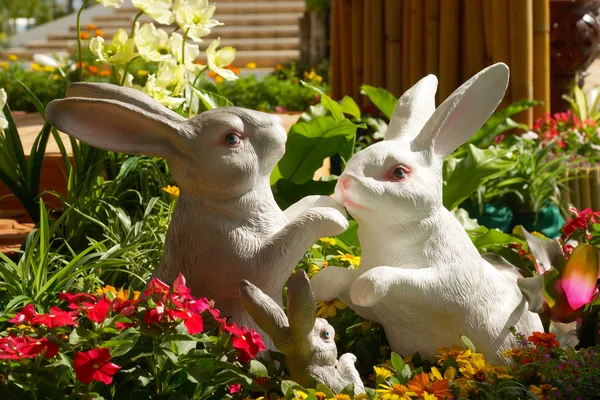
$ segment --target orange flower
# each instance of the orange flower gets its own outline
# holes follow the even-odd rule
[[[89,34],[86,32],[81,32],[80,34],[80,38],[84,40],[90,39],[89,38]]]
[[[555,339],[556,335],[552,333],[534,332],[533,331],[532,336],[527,337],[529,338],[527,339],[538,347],[545,347],[551,349],[559,346],[561,344]]]
[[[79,61],[78,63],[77,61],[76,66],[78,69],[81,65],[81,68],[85,68],[87,65],[87,63],[86,62],[82,62],[80,66]]]
[[[98,67],[94,66],[95,65],[90,65],[88,68],[88,70],[91,74],[96,75],[97,75],[99,71]]]
[[[418,398],[423,398],[433,396],[437,399],[442,400],[446,398],[452,399],[452,393],[449,388],[449,380],[446,379],[431,381],[427,373],[422,372],[414,377],[411,381],[408,382],[408,388],[418,396]]]
[[[97,37],[102,37],[104,36],[104,32],[100,29],[97,29],[94,31]]]
[[[87,29],[90,30],[95,30],[96,28],[96,26],[94,24],[90,23],[88,24],[87,25]]]
[[[240,69],[236,67],[235,67],[230,64],[231,65],[228,65],[224,68],[231,70],[234,74],[238,75],[240,71]]]
[[[214,78],[219,75],[213,71],[210,71],[206,74],[210,77]]]
[[[100,71],[100,76],[109,76],[111,75],[111,71],[107,69]]]

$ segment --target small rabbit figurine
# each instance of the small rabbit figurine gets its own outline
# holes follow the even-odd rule
[[[337,359],[337,348],[334,340],[335,330],[325,319],[316,318],[317,311],[309,280],[305,272],[301,270],[294,274],[288,284],[288,318],[280,306],[253,284],[245,280],[240,283],[240,298],[244,307],[257,323],[270,337],[281,352],[285,355],[287,367],[293,380],[303,386],[308,385],[312,377],[329,387],[336,394],[353,382],[355,394],[365,393],[364,386],[354,365],[356,357],[348,352]]]
[[[50,102],[46,110],[47,119],[58,129],[89,144],[103,149],[132,154],[142,154],[166,158],[181,194],[168,231],[162,263],[155,272],[156,277],[168,283],[173,282],[180,272],[184,274],[194,294],[214,299],[223,314],[239,324],[255,327],[254,322],[240,304],[237,283],[243,279],[252,281],[277,303],[281,305],[281,292],[294,267],[314,241],[321,237],[336,235],[348,228],[344,209],[332,198],[324,196],[310,196],[293,205],[284,213],[275,202],[269,183],[270,173],[284,153],[287,136],[281,119],[273,115],[236,107],[224,107],[205,112],[188,120],[171,111],[145,94],[134,89],[101,83],[74,83],[67,89],[67,98]]]
[[[498,353],[517,344],[509,328],[514,325],[519,332],[544,331],[539,316],[529,311],[525,299],[517,285],[517,277],[500,266],[495,267],[483,259],[458,221],[442,204],[442,167],[444,158],[472,136],[490,116],[501,100],[507,87],[509,72],[505,64],[499,63],[485,69],[466,82],[435,110],[436,76],[427,76],[401,96],[394,110],[385,139],[356,154],[348,163],[336,186],[335,195],[360,225],[358,233],[363,252],[360,267],[356,270],[327,267],[311,279],[315,297],[323,301],[338,297],[362,316],[380,323],[384,328],[392,349],[401,354],[417,352],[431,359],[437,349],[457,343],[461,334],[465,334],[490,361],[507,363]]]

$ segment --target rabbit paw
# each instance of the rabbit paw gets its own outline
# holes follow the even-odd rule
[[[291,220],[295,218],[304,212],[310,209],[318,207],[328,207],[333,208],[339,211],[342,215],[346,216],[346,210],[333,198],[329,196],[317,195],[312,195],[303,198],[298,201],[285,210],[284,212],[287,218]]]
[[[335,236],[342,233],[348,229],[349,225],[346,216],[336,209],[331,207],[316,207],[307,211],[314,220],[321,225],[317,232],[319,232],[320,237]]]
[[[353,280],[353,271],[345,268],[337,267],[327,267],[316,274],[311,280],[311,285],[314,297],[318,301],[330,301],[343,295],[346,294]]]
[[[363,307],[372,307],[384,297],[386,291],[377,277],[371,274],[365,273],[355,280],[350,289],[350,297],[353,304]]]

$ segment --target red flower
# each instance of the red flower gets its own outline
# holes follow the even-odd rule
[[[9,336],[0,339],[0,359],[12,359],[16,360],[26,358],[31,358],[38,355],[45,350],[44,356],[49,359],[55,356],[59,350],[59,346],[51,342],[46,338],[39,339],[28,337],[19,337]]]
[[[29,323],[33,317],[37,316],[37,313],[35,312],[34,305],[35,304],[31,303],[27,305],[20,311],[20,312],[16,314],[14,318],[10,319],[11,320],[7,321],[15,324],[18,324]]]
[[[242,385],[240,384],[232,384],[230,385],[229,386],[229,392],[230,394],[234,394],[242,391]]]
[[[575,215],[575,217],[568,219],[563,228],[563,233],[565,238],[570,236],[571,234],[577,230],[582,230],[587,231],[590,223],[595,223],[599,221],[600,216],[600,212],[593,212],[590,207],[579,212],[576,208],[571,208],[571,210]]]
[[[97,299],[95,295],[88,293],[81,293],[73,294],[66,292],[61,292],[58,299],[66,301],[69,303],[68,308],[73,309],[78,309],[84,301],[85,302],[92,303],[96,303]]]
[[[152,278],[149,284],[149,285],[148,289],[144,292],[144,295],[157,294],[169,294],[170,290],[169,286],[160,280],[156,278]]]
[[[108,362],[111,358],[110,353],[108,348],[99,348],[84,352],[78,352],[73,359],[73,365],[78,380],[85,384],[89,384],[94,380],[107,384],[111,384],[114,374],[121,369],[121,367],[113,363]]]
[[[226,318],[220,317],[220,310],[216,309],[211,307],[211,308],[208,309],[209,313],[212,315],[216,322],[217,322],[223,326],[223,328],[226,328]]]
[[[536,347],[545,347],[551,349],[559,346],[561,344],[555,339],[556,335],[552,333],[534,332],[531,334],[533,335],[528,337],[528,340],[532,343],[536,345]]]
[[[203,320],[201,315],[197,314],[193,314],[188,311],[174,310],[171,313],[172,316],[182,319],[187,329],[189,334],[193,335],[202,332],[203,328]]]
[[[99,301],[88,309],[88,318],[93,321],[99,323],[105,320],[110,308],[111,301],[105,296]]]
[[[32,318],[31,323],[35,325],[45,325],[49,328],[54,328],[62,326],[69,325],[73,326],[77,324],[76,323],[71,313],[66,312],[55,306],[52,306],[49,314],[38,315]]]
[[[165,313],[165,307],[163,303],[162,302],[158,302],[156,307],[152,309],[147,310],[144,314],[144,320],[147,325],[152,325],[150,324],[154,323],[160,324],[162,318]]]
[[[116,321],[115,326],[118,330],[124,330],[129,328],[135,325],[134,324],[134,323],[121,322],[117,322]]]
[[[173,287],[176,292],[186,298],[191,298],[190,293],[191,293],[190,289],[186,286],[186,281],[184,276],[183,276],[180,272],[178,276],[173,283]]]
[[[232,342],[234,347],[239,353],[239,361],[246,362],[255,357],[259,351],[263,351],[266,349],[260,335],[253,330],[255,329],[249,330],[245,325],[241,330],[235,323],[226,329],[233,334],[234,337]]]

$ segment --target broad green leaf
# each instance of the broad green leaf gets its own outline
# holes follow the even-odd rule
[[[317,181],[311,180],[302,184],[296,184],[286,179],[280,179],[272,188],[276,200],[281,209],[285,209],[308,195],[331,195],[334,191],[337,180],[323,181]]]
[[[249,370],[250,374],[256,378],[265,377],[269,376],[268,375],[268,371],[266,367],[263,364],[257,360],[251,360],[250,362],[250,366]]]
[[[361,94],[366,95],[373,104],[385,115],[388,120],[391,118],[392,114],[398,99],[390,92],[383,88],[379,88],[364,84],[361,87]]]
[[[397,374],[401,374],[399,373],[404,369],[405,363],[401,356],[394,352],[392,352],[391,357],[391,362]]]
[[[345,143],[353,139],[358,127],[347,119],[337,121],[330,117],[318,117],[308,122],[298,122],[291,127],[286,145],[286,151],[278,165],[281,175],[294,183],[305,183],[312,179],[316,170],[322,166],[323,160],[338,153]]]
[[[348,246],[352,246],[360,249],[360,243],[358,239],[358,222],[351,220],[349,223],[349,227],[346,231],[336,237],[344,242]]]
[[[447,209],[452,210],[470,196],[476,189],[489,180],[498,177],[517,164],[517,159],[507,150],[492,148],[483,150],[468,144],[466,157],[462,158],[447,157],[443,166],[443,204]]]
[[[356,103],[352,98],[348,96],[344,96],[342,100],[339,102],[341,109],[344,114],[348,114],[357,119],[360,119],[361,115],[360,109]]]
[[[482,249],[497,246],[501,246],[513,243],[524,243],[522,240],[515,236],[504,233],[497,229],[489,229],[483,226],[482,226],[474,230],[467,231],[473,243],[478,249]]]
[[[233,106],[233,103],[219,93],[217,88],[209,85],[208,83],[203,83],[202,86],[194,86],[192,83],[190,86],[193,92],[197,97],[199,101],[198,110],[195,110],[199,113],[203,111],[210,110],[220,107]]]

